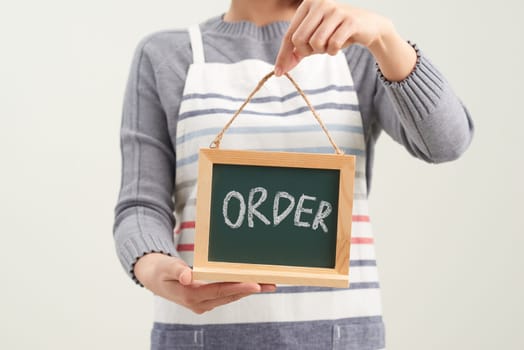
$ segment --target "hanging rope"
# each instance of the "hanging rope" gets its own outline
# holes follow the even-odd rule
[[[219,148],[222,139],[224,134],[233,122],[251,100],[253,97],[262,87],[274,74],[274,70],[264,76],[258,83],[254,90],[252,91],[240,107],[217,135],[210,145],[210,148]],[[338,147],[333,139],[329,133],[325,125],[320,117],[303,91],[298,85],[294,79],[287,73],[283,74],[287,77],[302,97],[318,122],[324,132],[328,138],[332,146],[337,154],[343,154],[343,151]]]

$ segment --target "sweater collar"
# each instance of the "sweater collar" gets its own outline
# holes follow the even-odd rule
[[[258,26],[251,22],[246,21],[230,22],[223,21],[224,13],[222,15],[212,18],[204,23],[204,28],[207,28],[212,31],[230,36],[238,36],[249,37],[263,41],[268,41],[277,38],[281,38],[287,30],[289,25],[289,21],[276,21],[263,26]]]

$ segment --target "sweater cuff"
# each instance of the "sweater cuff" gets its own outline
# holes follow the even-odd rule
[[[418,121],[424,119],[434,111],[444,92],[445,84],[445,79],[438,70],[422,53],[417,45],[407,41],[415,50],[417,54],[417,61],[413,70],[406,78],[401,81],[395,82],[387,80],[379,69],[378,64],[376,64],[377,73],[381,82],[397,106],[403,106],[402,110],[413,120]]]
[[[134,274],[134,266],[139,259],[145,255],[151,253],[160,253],[175,257],[179,257],[178,253],[175,248],[172,238],[172,234],[154,235],[148,232],[163,232],[164,234],[165,228],[158,225],[152,225],[145,220],[141,221],[147,228],[146,233],[141,230],[136,230],[136,226],[131,224],[132,221],[136,222],[136,218],[131,216],[122,220],[115,232],[117,254],[122,265],[126,272],[137,285],[143,286]]]

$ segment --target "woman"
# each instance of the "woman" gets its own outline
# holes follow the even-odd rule
[[[229,11],[188,30],[155,32],[143,39],[137,47],[126,91],[121,132],[123,168],[122,184],[116,210],[114,234],[118,256],[130,276],[155,294],[155,322],[151,339],[152,349],[202,348],[217,349],[306,349],[381,349],[385,347],[379,288],[367,201],[371,177],[374,145],[381,131],[385,131],[415,156],[428,162],[442,162],[455,159],[469,146],[473,128],[468,113],[441,74],[417,48],[400,37],[389,20],[372,12],[327,0],[286,1],[278,0],[232,0]],[[191,268],[193,254],[196,184],[196,153],[199,147],[206,147],[263,75],[274,69],[277,77],[289,71],[310,97],[339,145],[348,153],[357,155],[353,222],[349,289],[333,290],[328,288],[280,287],[250,283],[220,283],[204,284],[193,280]],[[324,151],[326,143],[313,118],[296,110],[302,103],[282,79],[272,78],[247,112],[239,117],[223,143],[223,148]],[[234,126],[241,126],[244,131],[234,132]]]

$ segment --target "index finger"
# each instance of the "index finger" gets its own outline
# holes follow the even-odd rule
[[[298,8],[294,16],[286,33],[283,38],[275,64],[275,75],[280,76],[287,72],[295,66],[300,61],[300,57],[295,54],[294,49],[294,45],[292,41],[293,35],[299,26],[306,16],[309,10],[306,2],[303,2]]]

